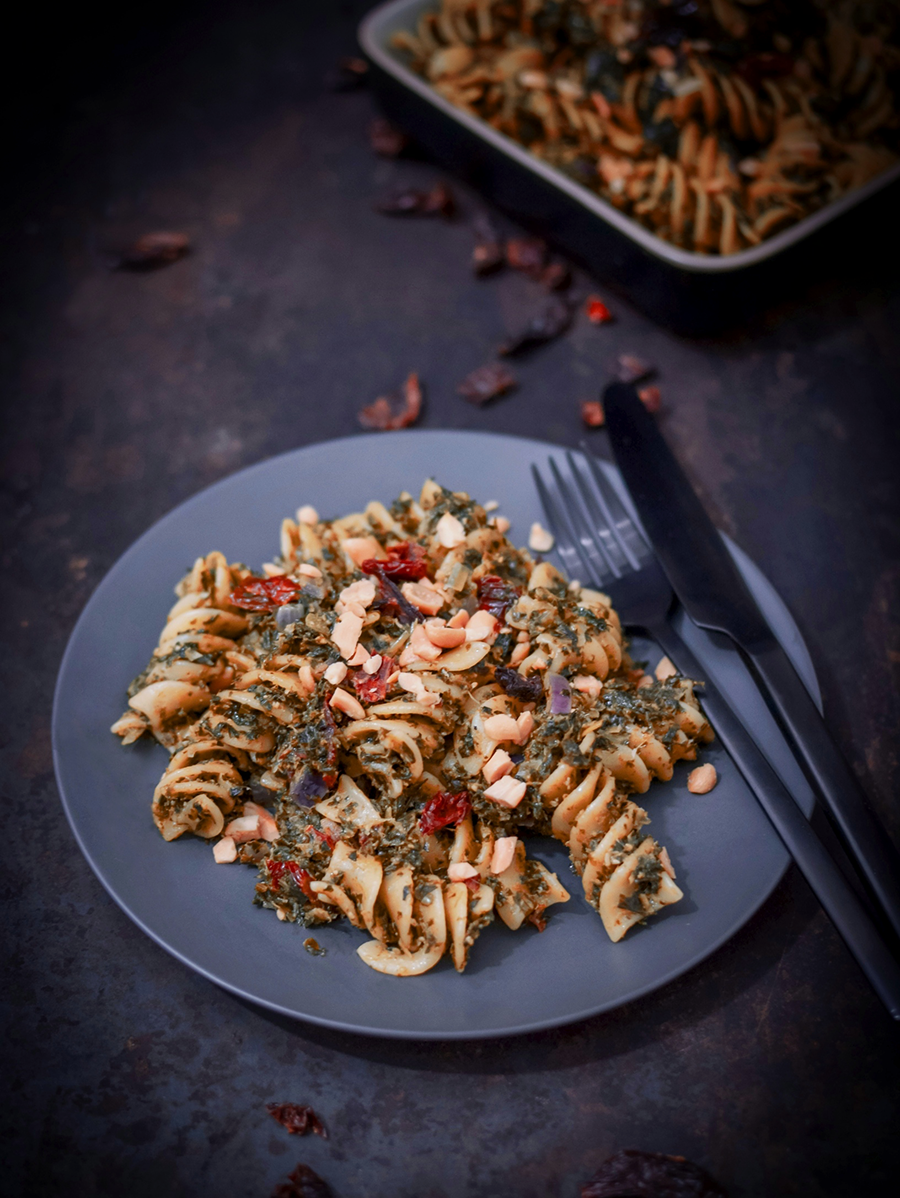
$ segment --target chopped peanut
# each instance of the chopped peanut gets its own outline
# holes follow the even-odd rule
[[[348,666],[343,662],[334,662],[324,670],[324,677],[327,682],[333,685],[337,686],[346,678],[348,671]]]
[[[258,822],[258,837],[271,842],[278,841],[280,835],[276,821],[270,813],[263,807],[253,802],[244,803],[244,816],[255,817]]]
[[[657,665],[655,671],[655,676],[658,681],[663,681],[672,676],[677,675],[678,670],[667,656],[664,656]]]
[[[554,538],[552,534],[542,526],[539,522],[532,523],[528,541],[529,548],[535,552],[544,553],[548,552],[553,549],[554,542]]]
[[[240,844],[260,838],[259,816],[252,814],[248,814],[230,821],[225,828],[225,836],[232,839],[234,843]]]
[[[471,864],[467,862],[462,862],[449,865],[447,872],[450,882],[464,882],[466,879],[478,876],[478,870]]]
[[[517,644],[512,653],[509,660],[509,664],[512,668],[517,666],[530,654],[530,642],[526,639],[525,641]]]
[[[441,648],[453,648],[465,642],[466,638],[465,628],[451,628],[443,620],[431,619],[424,622],[424,627],[427,635],[433,644]]]
[[[445,513],[438,521],[435,530],[436,537],[440,545],[448,549],[454,549],[465,542],[465,530],[460,520],[449,513]]]
[[[426,707],[435,706],[441,702],[440,696],[428,690],[418,674],[406,672],[400,672],[397,680],[400,687],[413,695],[418,703]]]
[[[368,660],[370,656],[369,652],[362,644],[358,644],[353,656],[348,661],[348,665],[355,667],[363,666]]]
[[[519,730],[516,720],[511,715],[497,714],[487,718],[484,722],[484,730],[488,737],[496,741],[514,741],[518,738]]]
[[[312,669],[308,664],[304,664],[298,671],[298,677],[305,690],[311,694],[315,689],[315,679]]]
[[[407,600],[425,614],[431,616],[436,615],[444,604],[444,597],[442,593],[432,586],[425,585],[424,580],[420,582],[405,582],[401,587],[401,592]]]
[[[676,876],[667,850],[664,846],[660,852],[658,859],[662,867],[669,876],[674,880]]]
[[[369,657],[362,665],[363,672],[369,675],[373,675],[378,672],[383,660],[382,655],[376,654]]]
[[[493,876],[501,874],[513,863],[518,838],[515,836],[499,837],[495,842],[490,864],[490,871]]]
[[[316,567],[310,564],[302,563],[296,567],[296,573],[317,580],[322,578],[322,572]]]
[[[320,520],[316,509],[311,505],[303,505],[298,510],[296,514],[297,522],[310,525],[314,525]]]
[[[715,768],[711,763],[706,763],[692,770],[688,777],[687,787],[692,794],[705,794],[712,790],[717,784],[717,773]]]
[[[423,625],[414,624],[408,647],[415,653],[417,659],[428,661],[436,661],[441,655],[441,650],[429,637]]]
[[[505,775],[485,790],[485,797],[510,809],[517,807],[526,793],[527,788],[526,783],[509,775]]]
[[[516,722],[518,733],[516,740],[520,745],[524,745],[532,733],[534,726],[534,718],[530,710],[526,710],[519,715]]]
[[[387,555],[385,551],[377,540],[372,536],[348,538],[341,542],[341,548],[357,567],[361,567],[364,560],[371,559],[385,559]]]
[[[345,660],[353,656],[363,627],[363,618],[351,612],[345,612],[338,620],[332,632],[331,639]]]
[[[590,675],[576,675],[572,680],[572,684],[575,688],[584,693],[593,699],[597,699],[602,691],[602,682],[596,676]]]
[[[352,603],[358,604],[364,609],[370,606],[375,599],[376,591],[375,583],[370,577],[355,582],[344,588],[338,596],[337,603],[345,605]]]
[[[653,686],[655,681],[652,675],[644,674],[637,683],[638,689],[644,689]]]
[[[478,609],[470,618],[465,628],[466,641],[482,641],[489,640],[495,633],[498,621],[490,612]]]
[[[469,621],[470,617],[468,612],[464,608],[457,611],[448,622],[448,627],[455,628],[465,628]]]
[[[353,719],[363,719],[365,716],[365,710],[359,702],[347,692],[338,687],[334,692],[330,701],[330,706],[335,709],[343,712]]]
[[[236,843],[232,837],[226,836],[221,839],[213,848],[213,853],[216,863],[222,864],[234,862],[237,858]]]
[[[482,773],[489,786],[513,770],[514,764],[508,753],[502,749],[497,749],[482,768]]]
[[[502,534],[504,534],[508,532],[511,526],[509,519],[501,515],[492,518],[490,522],[491,526],[495,528]]]

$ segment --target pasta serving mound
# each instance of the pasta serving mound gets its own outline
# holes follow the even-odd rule
[[[127,744],[151,734],[172,754],[151,802],[154,821],[166,841],[188,833],[213,841],[215,860],[257,866],[256,902],[283,919],[315,928],[343,916],[372,937],[357,950],[366,965],[403,978],[428,971],[448,952],[461,972],[477,935],[497,915],[513,930],[527,921],[543,930],[546,909],[571,897],[557,877],[527,852],[523,834],[549,835],[565,843],[585,894],[614,942],[633,925],[682,897],[667,851],[646,833],[647,813],[633,799],[713,736],[688,680],[676,674],[660,681],[635,668],[624,648],[620,622],[605,594],[566,581],[552,565],[514,547],[504,536],[505,519],[491,516],[465,493],[451,492],[428,480],[417,500],[405,492],[388,510],[380,501],[341,519],[323,522],[310,506],[282,523],[280,556],[257,576],[216,551],[198,560],[181,583],[150,665],[129,687],[128,710],[111,728]]]

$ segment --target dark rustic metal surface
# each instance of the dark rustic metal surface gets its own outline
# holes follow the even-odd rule
[[[341,1197],[458,1198],[571,1196],[606,1156],[627,1145],[689,1155],[738,1195],[844,1195],[874,1190],[892,1176],[898,1036],[795,871],[729,946],[676,984],[619,1012],[559,1032],[475,1046],[377,1043],[289,1024],[234,1001],[169,958],[129,923],[102,891],[76,849],[57,800],[48,745],[51,685],[72,623],[104,571],[145,527],[183,498],[229,471],[289,447],[354,431],[356,409],[417,368],[429,387],[425,426],[500,429],[573,445],[582,433],[577,401],[596,396],[618,352],[635,352],[659,365],[664,428],[718,520],[765,570],[793,609],[815,657],[831,727],[896,837],[900,657],[896,414],[900,288],[887,255],[837,262],[812,289],[727,343],[678,342],[617,303],[617,324],[596,329],[580,319],[566,337],[518,364],[520,390],[479,411],[455,396],[455,383],[487,357],[537,295],[522,277],[471,278],[467,222],[397,221],[373,213],[372,198],[395,184],[432,182],[437,173],[427,162],[377,160],[367,148],[368,95],[326,91],[321,80],[338,55],[351,51],[361,3],[190,6],[79,75],[69,63],[55,98],[32,114],[4,234],[3,354],[4,812],[3,1192],[17,1195],[266,1196],[299,1160],[309,1162]],[[187,259],[152,274],[109,272],[106,247],[159,226],[188,231],[196,248]],[[327,1122],[331,1139],[289,1137],[264,1111],[269,1101],[310,1102]]]

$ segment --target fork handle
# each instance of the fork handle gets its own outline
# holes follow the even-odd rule
[[[745,647],[751,666],[763,683],[763,695],[769,698],[797,753],[806,767],[823,799],[826,810],[844,841],[854,862],[887,916],[895,932],[900,936],[900,858],[888,834],[871,811],[863,790],[831,736],[818,710],[780,645],[756,648]]]
[[[725,697],[709,681],[705,687],[703,705],[723,745],[742,774],[799,869],[872,986],[893,1018],[900,1021],[900,966],[891,954],[872,919],[784,785],[756,744]],[[686,644],[667,622],[645,628],[686,677],[701,678],[705,672]]]

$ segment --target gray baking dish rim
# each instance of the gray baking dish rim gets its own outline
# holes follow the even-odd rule
[[[367,15],[359,25],[358,38],[363,50],[380,69],[499,152],[561,191],[650,254],[670,266],[699,275],[725,275],[769,261],[783,251],[803,241],[809,236],[900,178],[900,164],[885,171],[865,185],[846,194],[759,245],[727,256],[709,255],[683,250],[666,242],[601,198],[536,157],[510,138],[453,105],[407,66],[388,46],[389,36],[401,29],[411,29],[420,12],[436,8],[431,0],[388,0]]]

